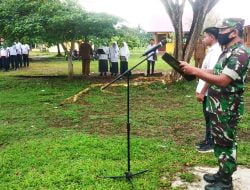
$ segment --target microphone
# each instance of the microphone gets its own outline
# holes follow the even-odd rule
[[[140,57],[145,56],[151,53],[152,52],[156,51],[158,49],[167,43],[166,39],[164,39],[159,42],[161,43],[159,43],[151,48],[151,49],[148,50]]]

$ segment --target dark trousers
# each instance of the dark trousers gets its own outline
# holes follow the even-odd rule
[[[2,56],[1,58],[3,69],[4,67],[5,71],[9,70],[9,62],[8,62],[6,57],[4,56]]]
[[[1,71],[4,67],[2,60],[2,57],[0,57],[0,69]]]
[[[18,67],[17,56],[15,55],[11,55],[10,58],[11,68],[13,69],[17,69]]]
[[[99,71],[100,73],[104,73],[108,72],[108,60],[99,60]]]
[[[87,77],[90,73],[90,60],[88,59],[82,59],[82,73],[83,75],[87,75]]]
[[[121,61],[120,64],[120,74],[124,73],[128,68],[128,62],[126,61]]]
[[[111,75],[115,75],[116,76],[118,72],[118,62],[111,62],[111,71],[110,69]]]
[[[8,57],[6,57],[6,64],[9,71],[10,68],[10,56]]]
[[[206,106],[207,102],[206,104],[207,100],[207,96],[204,96],[203,105],[203,113],[205,120],[206,131],[205,135],[205,139],[206,143],[211,144],[213,143],[211,132],[211,127],[210,123],[209,114],[206,110]]]
[[[22,55],[21,54],[17,54],[17,62],[19,67],[22,67]]]
[[[23,57],[23,62],[25,68],[27,66],[28,68],[29,64],[29,61],[28,54],[24,54],[22,55]]]
[[[150,75],[151,65],[152,67],[151,75],[152,74],[154,74],[154,71],[155,61],[152,61],[148,60],[147,63],[147,75]]]

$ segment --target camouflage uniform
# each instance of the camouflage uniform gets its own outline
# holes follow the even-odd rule
[[[238,123],[243,114],[244,109],[243,100],[244,85],[248,70],[249,66],[249,50],[244,47],[241,43],[238,43],[224,50],[215,66],[214,70],[214,74],[217,75],[224,74],[230,77],[233,81],[226,87],[220,87],[215,85],[211,85],[208,90],[207,110],[210,114],[210,119],[212,130],[212,135],[214,142],[214,153],[219,163],[220,171],[231,176],[237,167],[236,161],[236,157],[237,141],[236,143],[237,127]]]

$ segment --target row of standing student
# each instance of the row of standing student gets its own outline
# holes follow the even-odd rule
[[[100,76],[106,76],[108,71],[108,62],[110,62],[110,70],[111,76],[117,76],[118,72],[119,74],[118,63],[119,59],[120,61],[120,74],[124,73],[128,68],[128,61],[130,54],[128,46],[126,42],[123,42],[121,47],[120,50],[116,42],[113,42],[111,47],[110,48],[106,46],[105,45],[100,47],[97,51],[97,52],[99,56],[99,68]]]
[[[2,46],[0,49],[0,69],[7,71],[11,69],[14,70],[16,70],[21,67],[28,67],[29,65],[29,52],[30,48],[28,44],[22,44],[19,42],[17,43],[13,43],[13,45],[9,47],[6,47],[6,48]]]

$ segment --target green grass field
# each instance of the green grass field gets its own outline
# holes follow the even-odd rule
[[[131,189],[130,184],[123,180],[115,180],[103,178],[103,176],[122,175],[127,170],[126,127],[126,87],[112,87],[105,91],[101,91],[99,87],[92,88],[75,103],[69,104],[61,104],[64,100],[95,83],[100,82],[93,79],[75,78],[71,81],[66,77],[46,77],[48,75],[67,75],[67,66],[64,61],[54,59],[47,62],[35,62],[27,69],[22,69],[18,71],[0,72],[0,190],[19,189],[73,189],[100,190],[115,189],[124,190]],[[146,169],[150,171],[134,179],[134,183],[137,189],[152,190],[171,189],[171,182],[177,175],[189,182],[196,179],[189,171],[189,167],[200,166],[216,166],[216,161],[212,153],[206,154],[197,153],[194,147],[195,143],[203,138],[204,133],[203,120],[201,105],[196,102],[194,95],[196,82],[187,82],[183,81],[175,84],[163,84],[159,82],[131,87],[131,173]],[[250,153],[250,129],[249,125],[250,115],[250,84],[248,83],[245,95],[246,111],[239,128],[238,164],[250,167],[249,161]],[[166,69],[164,62],[158,64],[157,70]],[[80,73],[80,63],[76,62],[75,66],[76,72]],[[44,75],[45,77],[25,77],[30,75]],[[135,63],[138,59],[134,58],[131,64]],[[142,66],[143,71],[146,66]]]

